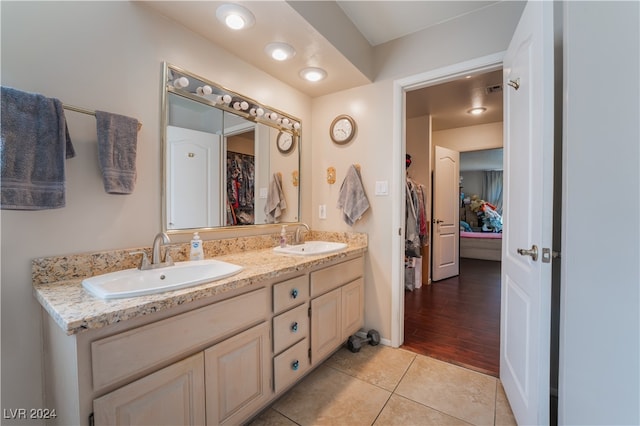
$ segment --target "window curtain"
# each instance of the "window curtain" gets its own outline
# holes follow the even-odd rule
[[[495,171],[484,171],[482,190],[486,201],[496,206],[496,211],[502,215],[503,199],[503,171]]]

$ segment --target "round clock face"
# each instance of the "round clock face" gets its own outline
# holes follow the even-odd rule
[[[288,153],[293,147],[293,137],[291,134],[284,132],[280,132],[277,138],[277,147],[280,152],[284,153]]]
[[[330,135],[333,141],[337,143],[347,143],[354,137],[356,128],[355,121],[350,116],[342,115],[335,118],[330,127]]]

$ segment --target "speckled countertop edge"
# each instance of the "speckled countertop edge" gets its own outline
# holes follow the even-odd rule
[[[366,252],[367,245],[366,238],[346,241],[349,245],[345,250],[327,255],[307,256],[291,256],[273,253],[272,248],[251,250],[237,253],[219,255],[214,258],[243,266],[243,270],[234,276],[188,288],[165,292],[152,295],[118,299],[103,300],[90,295],[82,286],[82,278],[77,278],[55,282],[34,282],[34,296],[65,333],[69,335],[114,324],[195,301],[219,295],[229,291],[257,284],[262,281],[355,255]]]

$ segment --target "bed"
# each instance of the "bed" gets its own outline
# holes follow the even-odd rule
[[[476,232],[460,231],[460,257],[467,258],[488,260],[497,261],[501,261],[502,245],[502,233],[486,232]]]

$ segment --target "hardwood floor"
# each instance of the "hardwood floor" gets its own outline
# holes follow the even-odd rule
[[[499,377],[500,313],[500,262],[460,258],[460,276],[425,285],[413,292],[405,291],[405,332],[403,348],[418,353],[494,376]]]

